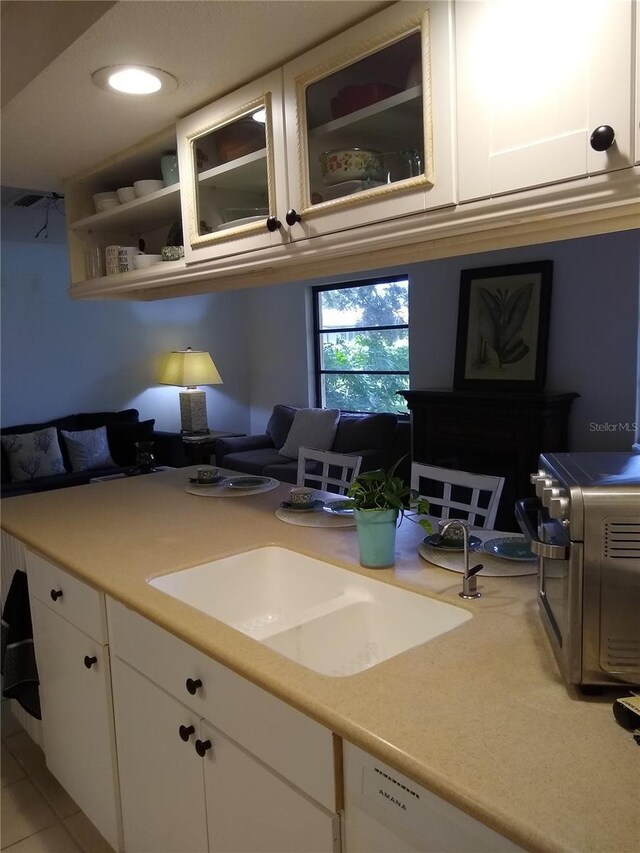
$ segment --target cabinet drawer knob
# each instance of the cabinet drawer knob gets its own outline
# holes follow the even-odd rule
[[[188,678],[186,681],[186,689],[190,695],[195,695],[197,690],[203,685],[201,679],[196,679]]]
[[[592,133],[590,139],[590,146],[596,151],[602,152],[608,150],[613,144],[615,140],[615,131],[610,125],[603,125],[596,128]]]
[[[274,232],[282,227],[282,223],[278,220],[276,216],[271,215],[267,218],[266,223],[267,228],[270,232]]]
[[[84,659],[84,664],[87,669],[90,669],[93,665],[97,663],[97,659],[98,660],[96,656],[85,656]]]
[[[202,741],[197,739],[195,743],[195,748],[197,753],[200,757],[204,757],[207,751],[212,748],[212,744],[210,740]]]
[[[55,602],[59,597],[60,599],[63,595],[63,591],[61,590],[52,589],[50,592],[50,595],[51,599]]]
[[[288,210],[285,217],[286,221],[289,226],[292,226],[297,223],[301,222],[302,217],[296,210],[292,208],[292,209]]]
[[[184,742],[188,742],[191,736],[191,735],[195,733],[195,727],[192,725],[187,726],[183,725],[179,725],[179,736]]]

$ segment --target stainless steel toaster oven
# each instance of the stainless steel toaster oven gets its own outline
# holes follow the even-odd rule
[[[540,613],[561,671],[567,681],[586,690],[606,686],[640,686],[640,453],[546,453],[539,457],[539,471],[530,477],[538,497],[519,500],[516,505],[516,514],[523,532],[531,539],[531,550],[538,555],[538,600]]]

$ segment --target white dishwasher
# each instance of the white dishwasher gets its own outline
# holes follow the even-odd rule
[[[455,807],[353,745],[344,741],[344,853],[501,853],[505,851],[523,851],[520,847]]]

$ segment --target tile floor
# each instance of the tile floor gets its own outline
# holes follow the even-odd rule
[[[3,727],[1,746],[1,777],[0,848],[9,853],[113,853],[112,849],[48,770],[46,766],[43,752],[21,728]]]

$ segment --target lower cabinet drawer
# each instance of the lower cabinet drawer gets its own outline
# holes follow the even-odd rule
[[[331,811],[336,811],[333,737],[332,732],[143,617],[111,599],[106,599],[111,653],[129,664],[216,727]]]
[[[73,624],[86,634],[102,644],[107,644],[106,618],[103,594],[68,573],[64,570],[35,552],[26,550],[26,565],[30,594],[58,614]]]

